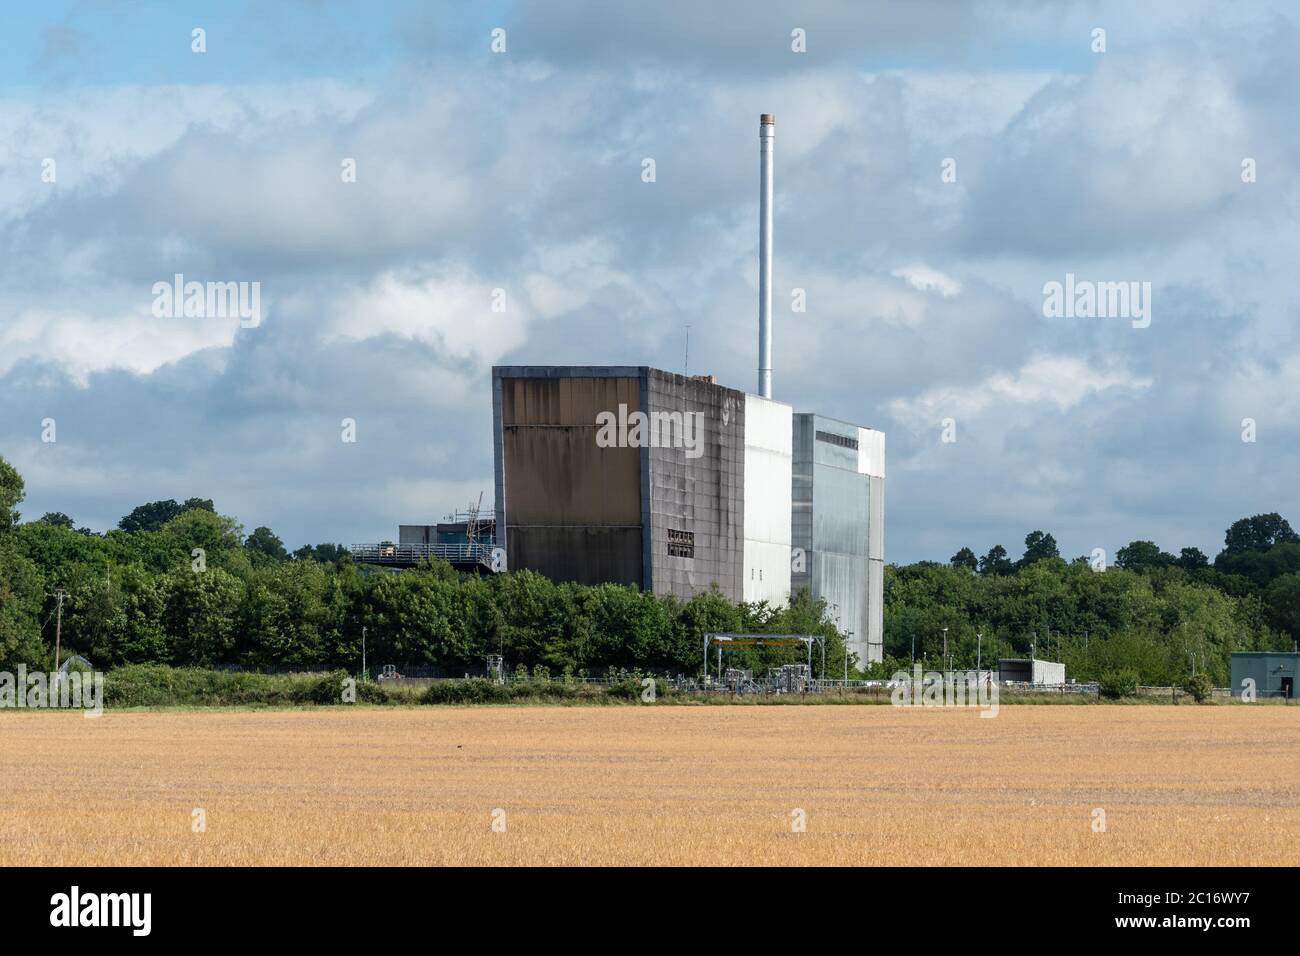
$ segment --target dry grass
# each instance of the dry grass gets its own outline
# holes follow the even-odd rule
[[[1290,864],[1300,835],[1300,730],[1290,708],[1212,707],[1005,707],[994,720],[966,712],[869,707],[445,708],[110,713],[95,721],[63,713],[0,713],[0,864],[1225,864]],[[791,809],[807,812],[807,832],[791,833]],[[507,832],[490,831],[491,811],[506,809]],[[206,810],[207,832],[191,832],[191,811]],[[1092,832],[1092,810],[1105,809],[1107,832]]]

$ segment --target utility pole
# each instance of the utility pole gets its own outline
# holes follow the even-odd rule
[[[981,672],[982,652],[982,632],[977,632],[977,674],[976,679],[978,679]]]
[[[61,648],[61,614],[65,593],[63,588],[56,589],[57,606],[56,629],[56,652],[54,669],[56,674],[58,673],[60,664]]]
[[[363,625],[363,676],[362,674],[364,680],[368,673],[366,663],[366,638],[367,628]]]
[[[950,659],[948,651],[948,627],[943,627],[943,649],[944,657],[945,677],[950,670]]]

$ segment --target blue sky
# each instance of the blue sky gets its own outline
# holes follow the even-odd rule
[[[423,52],[407,42],[405,30],[431,22],[431,6],[420,2],[254,2],[250,0],[211,0],[207,2],[130,2],[126,0],[53,0],[6,11],[5,31],[0,32],[0,79],[5,87],[135,84],[237,84],[282,82],[314,76],[381,84],[397,65],[448,46],[463,49],[498,21],[502,3],[461,4],[437,10],[437,40],[432,40]],[[196,26],[208,32],[208,55],[193,56],[190,37]]]
[[[490,365],[524,363],[680,364],[689,323],[692,369],[752,388],[755,361],[757,113],[777,113],[775,397],[888,432],[887,557],[945,559],[960,547],[1019,549],[1028,530],[1052,531],[1069,557],[1143,538],[1216,552],[1231,520],[1273,509],[1300,521],[1296,475],[1300,433],[1300,328],[1296,321],[1298,17],[1290,3],[1088,3],[695,4],[350,2],[150,3],[82,0],[6,12],[0,55],[0,451],[28,480],[27,518],[57,509],[100,531],[144,500],[207,496],[250,528],[268,524],[289,543],[377,540],[491,494]],[[1097,282],[1151,282],[1152,322],[1044,317],[1042,286],[1070,274]],[[194,280],[260,282],[263,321],[153,316],[153,284],[179,272]],[[358,443],[339,442],[341,419],[358,421]],[[191,53],[192,28],[206,30],[207,53]],[[506,53],[488,49],[494,27],[506,29]],[[790,51],[793,28],[806,30],[807,53]],[[805,289],[808,312],[789,310],[793,289]],[[489,308],[495,288],[508,292],[504,315]],[[656,159],[656,182],[640,181],[644,158]],[[44,420],[57,422],[57,442],[41,442]],[[1106,30],[1106,52],[1092,51],[1093,29]],[[956,442],[941,441],[944,419],[956,421]],[[940,179],[944,160],[956,160],[956,181]],[[1241,441],[1244,419],[1255,421],[1256,441]]]

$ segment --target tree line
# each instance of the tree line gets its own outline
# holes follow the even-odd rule
[[[458,572],[441,559],[402,572],[354,563],[343,545],[321,544],[289,552],[270,528],[260,527],[246,535],[236,519],[218,514],[211,499],[165,500],[139,506],[104,535],[78,528],[66,514],[50,514],[23,524],[15,508],[24,495],[21,478],[0,458],[0,669],[53,665],[57,589],[63,589],[62,654],[78,653],[102,668],[138,663],[257,669],[334,668],[360,671],[364,636],[367,664],[430,668],[450,676],[482,672],[487,654],[501,654],[509,667],[544,668],[552,674],[602,674],[610,669],[693,674],[700,670],[705,632],[816,633],[826,638],[826,670],[835,675],[844,667],[844,643],[820,605],[802,596],[787,607],[732,603],[714,589],[682,602],[627,586],[558,584],[529,571],[483,576]],[[736,649],[727,652],[725,665],[755,668],[804,658],[802,649]]]
[[[105,534],[92,533],[61,512],[23,523],[17,509],[25,492],[20,475],[0,457],[0,669],[52,666],[58,589],[64,592],[61,646],[103,668],[135,663],[248,668],[361,668],[363,633],[368,664],[428,667],[451,676],[480,672],[487,654],[502,654],[508,665],[594,675],[612,667],[687,674],[699,672],[704,632],[815,633],[825,637],[827,676],[842,674],[846,645],[821,604],[800,593],[785,607],[730,602],[715,589],[684,601],[647,594],[632,586],[559,584],[526,570],[486,576],[461,573],[435,559],[403,573],[354,563],[341,544],[320,544],[289,552],[269,527],[245,530],[204,498],[141,504]],[[1279,514],[1240,519],[1226,531],[1224,549],[1212,560],[1193,547],[1167,554],[1150,541],[1136,540],[1116,552],[1114,566],[1099,565],[1095,555],[1064,560],[1051,533],[1032,531],[1018,560],[997,544],[980,557],[963,547],[946,563],[924,561],[885,569],[885,662],[858,673],[879,678],[918,661],[929,667],[987,665],[1004,656],[1029,656],[1065,661],[1069,677],[1089,681],[1117,668],[1135,671],[1144,683],[1181,684],[1194,668],[1224,687],[1232,650],[1288,649],[1300,634],[1300,538]],[[770,664],[804,659],[803,649],[736,649],[724,663],[761,670]]]
[[[1174,556],[1148,540],[1135,540],[1117,550],[1111,567],[1100,553],[1064,560],[1052,535],[1037,529],[1026,536],[1023,556],[1013,561],[1004,546],[995,545],[979,558],[969,546],[959,549],[946,564],[925,561],[886,569],[885,651],[895,665],[908,666],[915,646],[916,659],[941,667],[945,627],[951,664],[963,668],[1009,656],[1037,656],[1066,663],[1067,676],[1082,681],[1098,680],[1106,671],[1133,670],[1145,684],[1181,685],[1193,672],[1207,674],[1216,686],[1227,686],[1232,650],[1289,650],[1300,635],[1300,538],[1277,512],[1239,519],[1226,530],[1224,547],[1212,561],[1197,548],[1183,548]]]

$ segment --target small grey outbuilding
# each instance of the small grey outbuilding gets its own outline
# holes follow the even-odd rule
[[[1300,664],[1300,653],[1277,651],[1252,651],[1248,652],[1234,652],[1231,656],[1231,691],[1234,697],[1242,697],[1246,681],[1253,681],[1254,693],[1257,698],[1275,697],[1292,698],[1296,693],[1295,680]]]
[[[1065,683],[1065,663],[1044,661],[1035,658],[1027,659],[1004,658],[999,660],[999,680],[1004,683],[1008,682],[1055,686]]]

